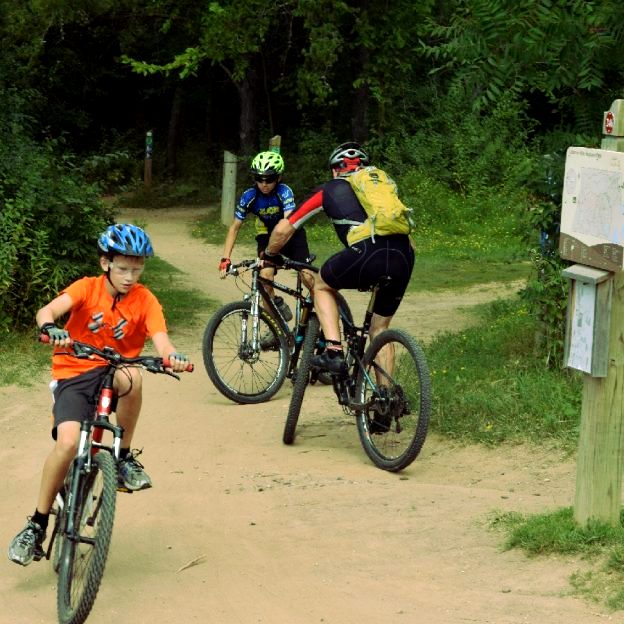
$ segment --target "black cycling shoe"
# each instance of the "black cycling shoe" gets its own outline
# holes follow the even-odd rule
[[[341,352],[337,355],[331,356],[328,350],[325,350],[322,354],[312,357],[311,361],[311,365],[315,368],[333,373],[347,373],[347,368],[345,360]]]

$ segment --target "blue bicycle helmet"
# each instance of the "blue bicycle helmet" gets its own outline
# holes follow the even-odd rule
[[[98,247],[102,252],[110,255],[119,254],[127,256],[146,257],[150,257],[154,255],[153,247],[147,234],[139,227],[132,224],[115,224],[108,227],[105,232],[100,235],[98,242]]]

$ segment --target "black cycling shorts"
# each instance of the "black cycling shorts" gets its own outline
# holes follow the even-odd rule
[[[293,235],[283,248],[280,251],[281,254],[290,259],[299,262],[307,262],[310,255],[305,230],[299,228]],[[257,251],[258,255],[267,248],[270,234],[260,234],[256,236],[257,246]]]
[[[53,414],[54,418],[54,425],[51,436],[56,440],[56,428],[60,423],[70,421],[82,422],[93,417],[97,406],[97,400],[99,392],[107,367],[102,365],[86,372],[70,378],[59,380],[53,392],[54,398]],[[113,402],[113,412],[116,406],[116,398]]]
[[[414,251],[407,235],[376,236],[374,243],[370,238],[359,242],[330,257],[322,266],[320,272],[322,279],[334,290],[349,289],[369,290],[383,275],[391,277],[390,282],[379,291],[374,308],[374,313],[385,317],[394,315],[403,297],[411,276],[414,264]]]

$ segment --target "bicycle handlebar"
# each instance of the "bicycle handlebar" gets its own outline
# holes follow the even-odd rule
[[[74,340],[70,338],[70,345],[76,358],[87,358],[96,356],[114,365],[130,365],[134,364],[142,366],[149,372],[156,373],[173,374],[164,369],[171,367],[170,359],[153,356],[141,356],[133,358],[129,358],[122,355],[111,347],[105,347],[101,350],[90,344]],[[50,343],[49,335],[41,333],[38,340],[43,343]],[[193,364],[189,363],[185,369],[185,372],[193,372],[194,368]]]
[[[284,257],[284,265],[278,268],[292,269],[297,271],[306,270],[316,273],[320,272],[320,268],[308,263],[295,261],[288,258]],[[238,268],[246,268],[255,269],[259,267],[262,261],[261,257],[256,259],[245,260],[229,266],[226,275],[239,275]]]

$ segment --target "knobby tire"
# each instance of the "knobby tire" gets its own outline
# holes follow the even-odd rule
[[[111,539],[115,512],[117,481],[117,472],[114,459],[108,451],[100,451],[93,456],[93,469],[91,474],[80,474],[81,483],[77,490],[75,505],[76,527],[81,537],[90,537],[95,543],[89,544],[69,539],[64,530],[66,519],[61,523],[63,530],[55,538],[60,541],[60,553],[58,571],[57,605],[59,622],[63,624],[82,624],[88,616],[93,606],[103,575]]]
[[[310,379],[311,361],[316,348],[319,331],[319,322],[316,314],[312,313],[309,317],[298,367],[292,392],[291,399],[283,433],[283,443],[289,445],[293,443],[295,438],[295,432],[303,400],[304,395]]]
[[[388,329],[379,334],[368,347],[363,357],[363,370],[367,371],[375,384],[378,378],[383,379],[381,391],[388,400],[384,405],[394,406],[383,416],[375,407],[376,403],[372,400],[370,408],[358,410],[356,414],[358,433],[365,452],[377,467],[393,472],[400,471],[412,463],[420,452],[427,434],[431,408],[431,386],[429,372],[424,352],[414,338],[402,330]],[[361,405],[371,401],[374,392],[360,368],[356,385],[356,401]],[[394,368],[391,372],[381,367],[375,370],[374,362],[383,348],[395,352]]]
[[[279,346],[265,350],[253,350],[249,342],[252,333],[251,302],[240,301],[228,304],[217,310],[208,323],[203,336],[202,349],[204,364],[208,375],[217,390],[232,401],[242,404],[255,404],[267,401],[279,391],[286,377],[290,352],[287,338],[278,327],[275,320],[264,310],[260,310],[259,319],[259,337],[263,337],[269,331]],[[247,345],[241,345],[242,322],[247,319]]]

